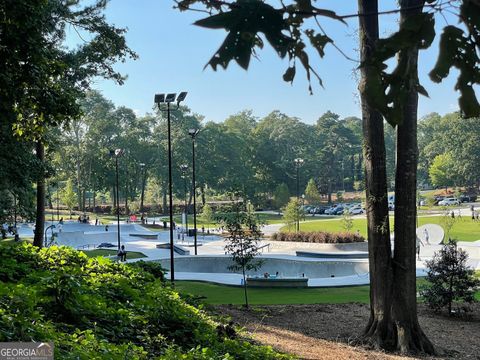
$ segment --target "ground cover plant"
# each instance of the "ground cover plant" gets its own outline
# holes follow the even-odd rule
[[[473,241],[480,240],[480,222],[472,221],[468,216],[463,216],[456,220],[451,229],[450,236],[461,241]],[[311,232],[315,231],[338,232],[345,231],[342,227],[341,219],[335,219],[317,220],[306,222],[300,222],[300,231]],[[418,216],[418,226],[421,226],[425,224],[437,224],[443,227],[443,216]],[[359,230],[360,234],[366,238],[366,231],[367,223],[365,218],[352,218],[353,225],[352,229],[355,231]],[[393,217],[390,217],[390,230],[393,231],[394,222],[393,221]],[[285,226],[281,231],[286,231],[288,230]]]
[[[364,237],[350,232],[335,232],[337,233],[329,232],[318,231],[316,232],[305,232],[291,233],[293,232],[285,233],[286,232],[274,233],[272,236],[272,240],[279,241],[308,242],[306,243],[343,243],[362,242],[366,241]]]
[[[253,345],[244,339],[230,337],[218,330],[219,324],[196,307],[188,304],[173,290],[162,282],[161,269],[157,264],[124,265],[101,257],[89,258],[83,253],[66,247],[52,247],[40,250],[27,243],[0,245],[1,264],[0,269],[0,342],[15,341],[55,341],[55,357],[61,359],[281,359],[289,357],[274,352],[271,348]]]

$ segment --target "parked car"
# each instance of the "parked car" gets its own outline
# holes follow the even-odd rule
[[[439,202],[445,199],[447,197],[440,195],[438,195],[434,197],[434,205],[439,205]]]
[[[451,198],[446,198],[438,202],[438,205],[441,206],[446,206],[459,205],[460,203],[460,202],[457,198],[453,198],[453,197]]]
[[[337,206],[335,205],[333,206],[332,206],[329,208],[325,209],[324,214],[329,215],[333,215],[333,212],[336,210]]]
[[[342,215],[344,211],[346,208],[342,206],[338,206],[329,214],[334,215]]]
[[[463,194],[459,197],[459,201],[463,203],[466,202],[475,202],[477,199],[477,195],[473,194]]]
[[[364,212],[364,211],[361,207],[357,206],[356,206],[354,207],[353,207],[349,209],[349,213],[352,215],[356,215],[363,214]]]

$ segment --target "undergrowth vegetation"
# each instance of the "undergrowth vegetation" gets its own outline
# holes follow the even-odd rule
[[[343,243],[362,242],[366,241],[364,237],[358,234],[347,232],[338,232],[340,233],[326,232],[319,231],[317,232],[300,232],[296,233],[290,232],[284,232],[274,233],[272,236],[272,240],[277,241],[290,241],[295,242],[318,243]]]
[[[65,247],[52,247],[40,250],[26,243],[0,246],[0,342],[17,341],[34,341],[38,342],[55,341],[55,358],[64,359],[288,359],[287,355],[278,354],[269,347],[257,346],[231,332],[222,331],[225,327],[208,316],[201,309],[189,304],[163,282],[163,271],[158,264],[140,262],[136,265],[120,264],[101,257],[89,258],[81,252]]]

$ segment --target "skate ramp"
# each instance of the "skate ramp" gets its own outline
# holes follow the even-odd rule
[[[432,244],[430,245],[437,245],[442,244],[445,234],[443,229],[440,225],[434,224],[426,224],[417,228],[416,232],[417,236],[421,239],[424,245]],[[428,234],[428,243],[426,240],[426,234],[425,229]]]

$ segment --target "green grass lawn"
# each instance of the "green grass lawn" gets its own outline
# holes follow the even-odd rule
[[[298,304],[320,304],[327,303],[332,304],[358,302],[359,303],[369,303],[369,285],[363,286],[336,287],[326,288],[286,289],[280,288],[249,288],[248,293],[249,303],[257,305]],[[242,287],[238,287],[195,281],[177,281],[175,284],[175,289],[181,293],[186,293],[201,297],[205,303],[214,305],[227,304],[244,304],[244,293]],[[417,287],[424,285],[427,281],[423,279],[417,279]],[[480,301],[480,291],[477,291],[475,298]]]
[[[248,293],[249,303],[258,305],[277,304],[298,304],[335,303],[344,303],[353,302],[368,303],[369,299],[369,286],[356,286],[354,287],[328,288],[288,289],[278,288],[249,288]],[[244,293],[242,287],[229,286],[203,282],[187,281],[177,281],[175,284],[175,289],[182,293],[189,293],[197,296],[206,297],[203,301],[209,304],[244,304]]]
[[[117,254],[117,250],[103,249],[96,249],[94,250],[87,250],[83,251],[88,257],[109,256],[116,256]],[[133,252],[127,251],[127,259],[129,259],[146,258],[147,256],[140,252]]]
[[[460,241],[473,241],[480,240],[480,222],[474,222],[468,217],[464,216],[463,218],[457,219],[451,230],[450,236]],[[318,220],[300,223],[300,231],[317,231],[338,232],[345,231],[342,226],[341,217],[333,220],[327,219]],[[437,224],[443,227],[443,216],[419,216],[418,221],[419,226],[426,224]],[[358,229],[365,238],[367,231],[366,218],[357,218],[352,220],[353,222],[353,226],[352,231],[354,232]],[[390,217],[390,226],[392,232],[393,230],[393,217]],[[284,226],[280,231],[288,231]]]

